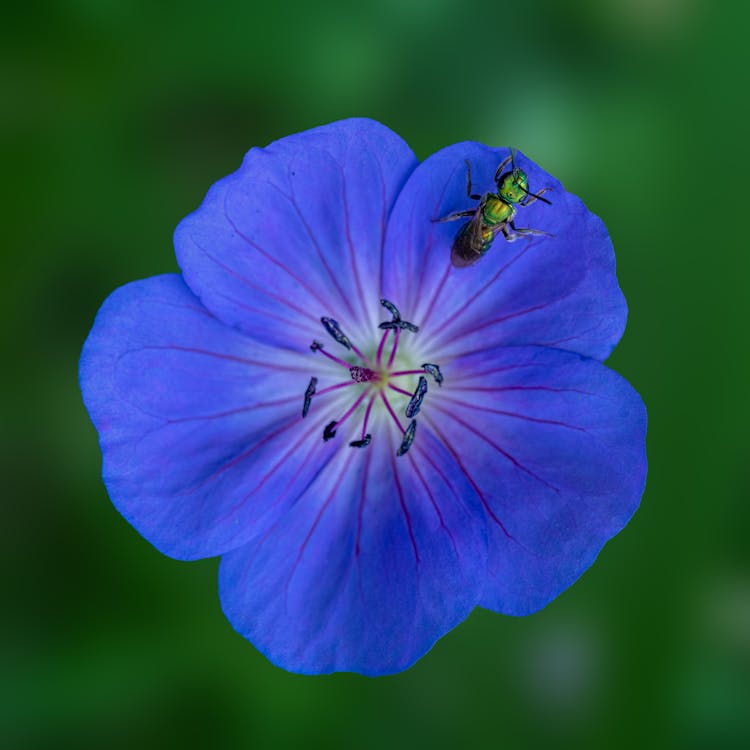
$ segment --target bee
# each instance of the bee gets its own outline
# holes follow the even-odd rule
[[[525,236],[553,236],[546,232],[533,229],[515,227],[514,220],[517,205],[528,206],[538,199],[550,206],[550,202],[541,195],[553,188],[545,187],[537,193],[532,193],[528,188],[528,178],[525,172],[515,165],[515,149],[511,149],[511,155],[498,166],[494,178],[498,192],[488,192],[482,195],[472,193],[471,166],[467,159],[467,194],[470,199],[481,201],[475,208],[454,213],[433,221],[446,222],[465,217],[472,217],[459,230],[451,249],[451,262],[454,267],[461,268],[473,265],[483,257],[491,246],[497,234],[501,232],[507,241],[512,241]],[[511,171],[504,171],[510,165]]]

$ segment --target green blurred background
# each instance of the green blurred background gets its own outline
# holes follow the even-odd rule
[[[0,35],[0,154],[2,162],[2,409],[0,433],[3,480],[0,745],[7,748],[260,747],[750,748],[750,470],[748,466],[748,231],[748,5],[692,0],[632,0],[502,3],[413,0],[313,4],[291,0],[282,4],[77,0],[4,9]],[[466,139],[519,147],[560,179],[606,221],[616,246],[620,282],[630,305],[629,327],[610,363],[641,391],[649,410],[649,479],[641,510],[578,583],[539,614],[520,620],[477,611],[409,672],[375,680],[347,674],[315,678],[290,675],[274,667],[231,630],[218,607],[215,559],[188,565],[160,556],[112,508],[99,478],[100,454],[75,383],[79,351],[99,304],[112,289],[132,279],[177,270],[171,243],[172,229],[216,180],[236,168],[247,148],[352,114],[374,117],[395,129],[423,158],[444,145]]]

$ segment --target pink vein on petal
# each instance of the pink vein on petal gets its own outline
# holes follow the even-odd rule
[[[477,495],[485,510],[489,516],[501,530],[506,537],[511,540],[516,541],[512,535],[507,530],[502,522],[493,511],[483,493],[470,473],[466,468],[458,454],[444,435],[437,427],[432,419],[426,418],[434,431],[442,441],[447,450],[451,454],[464,475],[471,485]]]
[[[420,558],[413,530],[411,518],[405,503],[403,491],[399,478],[394,456],[392,453],[390,457],[392,468],[393,476],[398,493],[401,510],[404,517],[416,562],[418,567],[420,563]]]
[[[585,428],[570,424],[561,421],[548,419],[538,418],[515,412],[491,408],[483,405],[462,400],[443,394],[443,400],[453,403],[462,407],[491,413],[512,418],[515,418],[535,423],[558,426],[585,433],[589,433]]]
[[[316,250],[319,259],[323,265],[331,281],[335,287],[340,297],[348,309],[350,314],[354,316],[355,312],[347,295],[341,286],[338,278],[333,272],[322,250],[318,241],[303,214],[296,199],[293,181],[289,179],[291,191],[291,196],[286,194],[280,187],[270,182],[267,183],[279,192],[284,198],[290,202],[300,219],[308,236],[313,244]]]
[[[310,286],[306,281],[295,274],[289,268],[270,253],[248,237],[236,226],[228,214],[226,206],[226,198],[225,196],[224,207],[224,215],[227,221],[239,237],[247,244],[256,250],[270,262],[282,270],[299,284],[326,309],[328,303],[320,296],[315,288]]]
[[[294,576],[306,548],[327,509],[336,495],[342,482],[348,471],[349,466],[354,456],[353,451],[348,457],[342,470],[339,474],[328,496],[319,509],[313,522],[301,545],[297,556],[291,570],[285,585],[285,595],[288,594],[288,588]]]
[[[253,283],[246,277],[217,258],[199,244],[195,239],[191,237],[194,244],[208,259],[249,288],[261,294],[263,294],[276,300],[290,309],[308,318],[312,321],[318,320],[308,311],[298,307],[285,298],[275,294],[266,287],[261,287]],[[250,242],[240,234],[238,230],[234,230],[247,242]],[[234,300],[222,294],[221,296],[234,302]]]
[[[454,309],[454,311],[446,316],[446,320],[449,321],[446,327],[441,333],[448,331],[452,326],[480,296],[492,286],[505,272],[509,268],[534,246],[535,242],[532,240],[527,246],[518,253],[497,271],[493,277],[467,300]]]
[[[457,546],[453,535],[450,529],[445,522],[444,518],[431,489],[426,481],[419,468],[418,463],[410,452],[408,455],[410,462],[431,502],[432,505],[438,517],[441,526],[447,534],[449,538],[457,559],[459,556]]]
[[[196,354],[249,365],[263,367],[275,371],[300,372],[305,373],[310,371],[300,367],[295,367],[270,363],[269,361],[255,360],[245,358],[201,349],[194,347],[188,347],[177,345],[166,345],[162,346],[148,345],[125,351],[120,354],[116,361],[116,364],[127,355],[137,353],[141,351],[177,351]]]
[[[267,434],[252,446],[222,465],[211,474],[199,483],[182,494],[189,494],[203,487],[250,456],[257,450],[279,435],[291,428],[299,421],[299,417],[295,417],[284,423],[275,430]]]
[[[433,408],[438,410],[461,425],[467,430],[474,434],[493,448],[502,455],[519,470],[526,474],[556,493],[559,494],[560,490],[526,467],[511,454],[496,443],[484,434],[462,419],[454,414],[449,410],[442,407],[438,404],[433,404]]]

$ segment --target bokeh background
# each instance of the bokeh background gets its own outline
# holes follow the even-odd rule
[[[525,1],[387,0],[355,3],[71,0],[4,7],[0,33],[1,390],[0,456],[2,475],[0,745],[7,748],[262,747],[750,748],[750,553],[748,217],[748,5],[696,0]],[[215,560],[186,564],[162,557],[113,510],[99,478],[100,452],[77,389],[77,356],[98,307],[110,290],[132,279],[177,270],[171,244],[172,229],[202,198],[209,185],[237,167],[246,150],[291,133],[353,114],[374,117],[403,135],[421,159],[448,143],[466,139],[520,147],[604,217],[616,245],[619,279],[631,306],[627,334],[609,362],[638,388],[649,407],[649,478],[641,510],[581,580],[544,611],[523,620],[477,611],[408,672],[374,680],[351,674],[303,678],[277,670],[232,630],[219,611]]]

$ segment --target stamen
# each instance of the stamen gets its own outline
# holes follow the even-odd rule
[[[335,436],[336,432],[336,428],[337,422],[334,420],[327,424],[325,428],[324,427],[323,438],[324,442],[328,441]]]
[[[354,412],[370,391],[367,387],[340,419],[332,421],[324,428],[323,439],[325,442],[335,436],[337,430]]]
[[[357,383],[350,381],[348,381],[329,386],[325,388],[320,391],[316,391],[315,395],[319,397],[324,394],[338,389],[353,386]]]
[[[352,447],[361,448],[365,447],[369,445],[371,441],[371,436],[368,432],[362,439],[353,441],[348,444]]]
[[[319,351],[325,356],[335,362],[349,369],[351,366],[351,364],[333,355],[326,351],[322,344],[315,339],[310,346],[310,349],[314,352]]]
[[[380,391],[380,396],[392,418],[402,433],[406,432],[405,431],[400,422],[383,391]]]
[[[328,317],[321,317],[321,321],[329,334],[340,344],[350,350],[353,348],[351,342],[345,334],[343,334],[337,321]]]
[[[426,363],[422,365],[424,371],[431,375],[435,380],[440,387],[444,380],[443,376],[438,365],[430,363]]]
[[[416,435],[416,415],[419,414],[428,390],[427,374],[431,375],[439,385],[444,381],[438,365],[426,362],[419,370],[390,371],[398,351],[402,330],[417,334],[421,327],[402,319],[399,309],[387,299],[381,298],[380,303],[390,314],[393,319],[378,324],[383,332],[375,355],[371,359],[363,354],[344,333],[336,319],[323,316],[320,320],[326,331],[335,341],[358,356],[362,364],[355,365],[326,351],[324,344],[314,339],[309,348],[314,352],[320,351],[325,357],[348,369],[351,380],[344,383],[337,383],[317,391],[318,377],[312,377],[305,392],[302,413],[303,418],[309,414],[313,397],[348,386],[365,384],[365,388],[340,419],[331,421],[324,427],[322,436],[325,443],[334,438],[342,424],[357,410],[364,399],[368,398],[359,439],[352,440],[349,445],[354,448],[363,448],[371,444],[372,436],[367,430],[375,399],[379,395],[391,417],[402,434],[402,439],[396,455],[401,456],[410,450]],[[386,387],[409,398],[405,411],[408,423],[405,429],[386,396]],[[392,377],[419,374],[419,381],[413,393],[387,381]],[[391,330],[394,334],[387,365],[382,365],[386,343]]]
[[[418,333],[420,329],[419,326],[413,324],[407,321],[401,320],[399,324],[401,328],[416,333]]]
[[[306,417],[310,407],[312,398],[316,391],[316,387],[318,380],[316,377],[311,377],[311,378],[304,395],[304,400],[302,412],[302,418]]]
[[[394,321],[400,320],[400,314],[396,306],[387,299],[381,298],[379,303],[388,310],[391,314]]]
[[[400,329],[396,329],[393,346],[388,360],[387,367],[390,368],[395,358],[396,353],[398,346],[400,334]]]
[[[412,393],[411,392],[401,388],[395,386],[389,383],[388,385],[389,389],[407,396],[411,397]]]
[[[416,333],[420,331],[419,327],[407,321],[398,319],[400,320],[385,321],[379,324],[378,327],[383,330],[395,330],[404,329]]]
[[[381,297],[380,302],[392,315],[392,320],[380,323],[378,328],[385,330],[392,330],[405,329],[415,333],[419,332],[419,327],[407,321],[402,320],[398,308],[391,302]]]
[[[419,413],[423,399],[428,390],[426,378],[424,376],[420,376],[418,384],[415,391],[406,407],[405,414],[408,419],[414,417]]]
[[[377,365],[380,365],[383,351],[386,340],[388,336],[388,331],[386,330],[381,338],[377,351],[376,357],[376,361]]]
[[[413,419],[412,421],[406,430],[404,434],[402,442],[397,452],[396,456],[402,456],[409,450],[414,440],[417,422]]]
[[[375,395],[372,395],[369,402],[365,412],[364,420],[362,430],[362,435],[364,440],[366,432],[369,419],[370,413],[372,409],[375,398]]]

